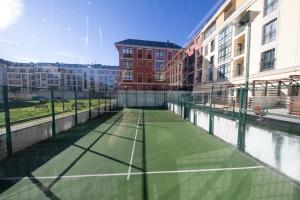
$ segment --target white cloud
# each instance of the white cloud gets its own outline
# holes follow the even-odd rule
[[[24,7],[23,0],[0,0],[0,30],[3,31],[15,22],[23,13]]]
[[[19,43],[19,42],[11,40],[3,39],[0,38],[0,43],[4,43],[14,45],[18,45]]]
[[[68,26],[67,29],[69,31],[73,30],[72,29],[71,26]]]

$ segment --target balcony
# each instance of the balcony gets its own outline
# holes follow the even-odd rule
[[[240,26],[236,27],[235,36],[237,36],[243,32],[245,31],[246,27],[246,25],[242,25],[244,26]]]
[[[245,49],[243,46],[242,48],[235,51],[235,57],[237,57],[244,54],[245,53]]]

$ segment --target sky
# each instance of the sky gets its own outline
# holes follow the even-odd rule
[[[0,58],[17,62],[55,62],[89,64],[93,63],[111,65],[118,65],[118,53],[113,43],[126,39],[138,39],[160,41],[169,41],[177,44],[183,46],[188,42],[192,32],[215,4],[219,0],[0,0]]]

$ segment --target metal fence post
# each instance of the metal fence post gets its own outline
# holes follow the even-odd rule
[[[128,107],[128,89],[126,87],[125,96],[125,101],[126,99],[125,107]]]
[[[104,92],[104,106],[105,104],[104,108],[105,113],[106,111],[106,92]]]
[[[64,91],[64,87],[63,90],[63,95],[62,99],[63,107],[63,111],[65,111],[65,100]]]
[[[240,91],[240,103],[239,110],[238,133],[238,137],[237,146],[239,150],[244,151],[245,149],[245,132],[246,128],[245,115],[244,117],[245,113],[244,109],[245,103],[245,97],[248,96],[243,93],[248,92],[248,90],[243,88],[241,88]]]
[[[111,91],[109,94],[110,103],[109,104],[109,110],[112,110],[111,103],[112,105]]]
[[[8,86],[2,86],[3,97],[4,105],[5,119],[6,137],[7,152],[8,156],[11,156],[12,154],[12,148],[11,131],[10,117],[9,108],[8,91]]]
[[[78,114],[77,99],[77,91],[75,87],[74,93],[75,101],[74,105],[75,109],[75,126],[79,125],[78,124]]]
[[[154,96],[154,106],[156,109],[156,96],[157,92],[156,94],[156,89],[155,87]]]
[[[163,106],[165,109],[167,104],[166,103],[166,91],[164,89],[163,98]]]
[[[100,97],[98,92],[97,94],[97,107],[98,113],[100,110]]]
[[[213,125],[214,121],[214,117],[212,113],[212,108],[213,94],[213,90],[212,88],[210,95],[210,102],[209,117],[209,134],[213,134],[213,129],[214,123]]]
[[[89,110],[89,119],[91,119],[91,93],[89,90],[88,94],[88,98]]]
[[[52,119],[52,136],[55,137],[56,133],[56,127],[55,114],[55,110],[54,95],[54,90],[55,89],[51,88],[51,103]]]

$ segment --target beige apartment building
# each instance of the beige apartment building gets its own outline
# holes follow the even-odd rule
[[[288,79],[294,75],[300,75],[300,0],[227,0],[219,9],[215,14],[203,28],[199,34],[203,34],[203,60],[202,83],[194,86],[196,90],[207,84],[241,84],[245,83],[246,64],[249,62],[249,79],[250,83],[256,80],[279,80]]]

